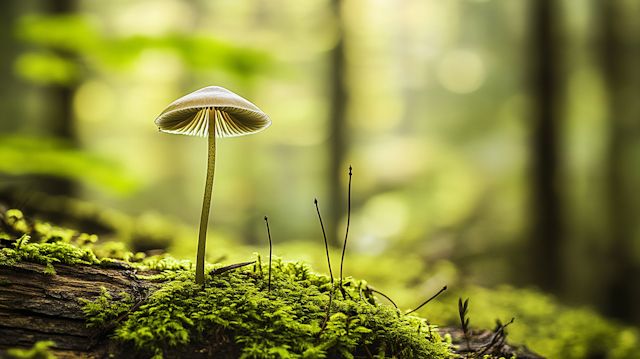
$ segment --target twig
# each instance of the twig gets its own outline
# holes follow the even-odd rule
[[[500,339],[504,339],[506,337],[504,333],[504,329],[509,325],[513,323],[515,318],[512,318],[510,322],[509,322],[504,325],[500,325],[498,329],[496,330],[491,342],[487,345],[483,347],[481,351],[477,352],[476,356],[479,357],[483,355],[485,351],[486,351],[491,348],[496,344],[497,344]]]
[[[133,307],[123,315],[117,319],[116,318],[116,322],[120,322],[123,320],[133,312],[137,310],[144,301],[148,300],[151,294],[151,292],[147,292],[144,297],[144,298],[139,299]]]
[[[371,353],[366,344],[367,343],[363,343],[363,345],[370,359],[373,359],[373,357]],[[364,342],[364,339],[363,340]]]
[[[416,308],[404,314],[407,315],[418,310],[429,302],[435,298],[445,290],[447,289],[447,288],[446,284],[440,291]]]
[[[234,264],[219,268],[217,268],[209,272],[210,275],[217,275],[237,268],[255,263],[257,261],[251,261],[249,262],[245,262]]]

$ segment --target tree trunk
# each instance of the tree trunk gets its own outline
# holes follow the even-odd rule
[[[609,152],[608,156],[609,194],[609,210],[612,241],[608,260],[612,268],[608,287],[602,291],[607,294],[606,313],[636,325],[640,324],[640,310],[637,304],[640,300],[640,259],[637,255],[638,221],[640,210],[638,203],[638,194],[640,175],[636,169],[639,158],[638,154],[638,144],[640,140],[640,104],[638,100],[640,93],[640,72],[637,67],[640,60],[640,42],[636,36],[639,26],[633,23],[637,20],[636,12],[632,9],[625,9],[626,2],[613,0],[603,2],[603,24],[602,51],[605,77],[609,95]]]
[[[336,236],[338,224],[346,211],[346,201],[343,190],[342,181],[347,175],[347,168],[342,168],[348,147],[346,114],[348,99],[348,92],[345,84],[346,78],[346,64],[344,52],[344,33],[341,14],[341,0],[333,0],[332,4],[338,29],[338,41],[330,53],[329,66],[330,113],[329,124],[329,163],[328,167],[329,189],[329,212],[327,213],[328,221],[326,221],[328,237],[329,242],[333,245],[340,246],[342,241]]]
[[[563,240],[560,199],[557,187],[558,147],[557,131],[559,124],[559,87],[558,66],[559,58],[556,45],[555,22],[557,15],[557,3],[553,0],[541,0],[531,2],[532,10],[532,46],[531,50],[534,61],[530,79],[533,91],[534,121],[532,132],[532,184],[533,210],[532,237],[530,241],[530,270],[532,282],[545,291],[556,294],[560,293],[563,276],[562,258]]]

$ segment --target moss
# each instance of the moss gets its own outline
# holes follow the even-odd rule
[[[224,342],[239,347],[244,358],[311,358],[355,356],[369,358],[368,351],[375,357],[421,357],[444,358],[452,340],[448,333],[441,339],[423,319],[413,316],[404,316],[395,309],[381,305],[368,293],[363,293],[372,306],[360,299],[359,288],[365,286],[365,282],[352,279],[346,280],[351,298],[343,301],[339,291],[332,302],[332,316],[320,334],[328,303],[330,284],[329,277],[313,272],[309,266],[300,262],[275,261],[271,292],[266,291],[267,266],[259,261],[252,266],[209,277],[205,291],[193,284],[193,263],[164,256],[148,257],[130,252],[124,244],[116,242],[94,244],[97,237],[25,220],[20,211],[12,210],[1,216],[0,245],[9,245],[0,250],[0,264],[10,265],[19,261],[43,263],[49,273],[55,273],[54,264],[121,266],[123,261],[139,270],[138,278],[156,283],[157,290],[134,311],[125,317],[136,302],[126,294],[104,292],[95,302],[83,301],[88,325],[116,327],[112,337],[157,357],[168,356],[190,344],[211,348]],[[509,341],[524,344],[550,359],[575,359],[601,356],[610,359],[640,358],[640,331],[605,318],[590,309],[562,306],[551,296],[536,290],[504,286],[496,289],[474,287],[460,290],[450,290],[421,310],[432,323],[459,326],[456,302],[459,297],[470,298],[469,314],[472,324],[484,328],[492,327],[495,319],[507,320],[516,316],[516,324],[509,326]],[[360,276],[378,273],[377,284],[400,305],[403,296],[418,290],[408,282],[422,283],[425,279],[418,269],[398,272],[397,268],[415,268],[414,263],[407,267],[406,256],[385,256],[382,261],[376,260],[375,266],[359,264]],[[437,273],[448,273],[456,269],[447,267]],[[316,247],[305,242],[305,251]],[[223,265],[209,265],[209,270]]]
[[[14,209],[5,211],[4,215],[0,214],[0,218],[4,225],[0,226],[0,239],[10,240],[13,237],[19,237],[26,234],[38,242],[50,242],[48,243],[61,242],[70,243],[73,241],[80,244],[84,244],[97,241],[97,236],[79,232],[71,229],[56,226],[48,222],[36,221],[29,221],[20,210]]]
[[[101,289],[101,295],[93,302],[83,298],[79,299],[83,306],[83,311],[87,319],[87,327],[98,326],[114,320],[129,311],[133,305],[134,300],[128,293],[124,292],[120,293],[118,299],[116,300],[110,295],[104,287]]]
[[[25,234],[13,244],[14,248],[3,248],[0,252],[0,265],[11,265],[14,263],[23,261],[42,264],[46,266],[44,272],[46,274],[56,274],[53,264],[57,262],[69,265],[89,265],[101,263],[90,249],[82,249],[67,243],[62,242],[46,243],[30,243],[31,236]]]
[[[458,297],[470,297],[469,314],[472,323],[479,327],[491,327],[498,318],[505,321],[515,316],[517,325],[509,326],[509,339],[514,342],[524,344],[541,355],[550,359],[578,359],[600,357],[611,359],[633,359],[640,358],[640,331],[636,328],[623,325],[613,320],[605,318],[589,308],[573,308],[560,304],[553,296],[532,288],[524,289],[504,285],[494,289],[471,287],[447,293],[437,301],[429,304],[429,319],[444,325],[459,325],[458,313],[454,304]]]
[[[5,248],[0,248],[0,265],[11,265],[22,261],[36,263],[45,265],[44,274],[56,274],[54,264],[59,263],[76,266],[81,265],[100,265],[104,267],[121,266],[123,261],[143,261],[146,256],[142,253],[134,254],[128,251],[122,242],[106,242],[99,245],[95,244],[99,238],[95,235],[79,232],[71,229],[55,226],[47,222],[33,221],[28,221],[19,210],[11,209],[0,215],[0,244],[9,243]]]
[[[272,290],[268,292],[266,279],[267,267],[259,262],[251,267],[208,277],[205,289],[194,283],[194,272],[183,268],[166,270],[164,281],[153,294],[118,326],[112,335],[112,339],[133,345],[138,349],[154,353],[156,358],[162,357],[163,353],[173,348],[183,348],[192,342],[212,346],[221,331],[232,336],[241,347],[241,358],[318,358],[333,357],[354,358],[354,353],[370,351],[375,358],[449,358],[449,347],[424,319],[413,316],[405,316],[394,308],[380,305],[372,305],[360,298],[359,289],[365,282],[348,280],[347,292],[351,298],[341,298],[341,294],[335,294],[332,303],[332,313],[323,330],[331,289],[330,278],[316,274],[303,263],[285,262],[277,257],[274,261],[272,276]],[[90,325],[104,324],[126,311],[133,301],[115,303],[105,292],[96,302],[84,302]],[[369,301],[374,299],[367,293]]]
[[[137,259],[139,263],[128,263],[140,271],[158,273],[152,275],[140,274],[138,278],[159,282],[154,292],[133,311],[134,301],[126,292],[115,295],[104,290],[96,301],[81,300],[88,326],[116,327],[111,338],[161,358],[167,352],[185,347],[192,342],[211,346],[222,331],[227,334],[240,348],[242,358],[315,358],[336,357],[353,358],[355,353],[363,354],[368,351],[376,358],[396,357],[449,358],[450,345],[443,341],[423,319],[413,316],[404,316],[397,309],[377,304],[371,293],[365,291],[366,301],[361,299],[359,291],[367,283],[350,279],[346,281],[350,298],[341,298],[339,291],[332,301],[331,316],[325,324],[331,286],[329,276],[314,273],[306,264],[298,262],[285,262],[278,258],[274,259],[271,292],[266,287],[267,264],[262,264],[259,255],[254,266],[208,277],[207,285],[204,290],[194,283],[193,264],[188,261],[180,261],[167,256],[151,258],[138,257],[126,251],[124,247],[111,244],[112,249],[106,248],[107,252],[124,253],[124,260]],[[98,258],[89,246],[93,241],[75,241],[80,246],[74,246],[69,239],[59,235],[53,242],[32,243],[30,235],[24,233],[19,239],[11,241],[11,247],[0,249],[0,264],[10,265],[17,262],[26,261],[45,265],[45,273],[55,274],[54,263],[73,265],[107,265],[120,263],[117,258]],[[37,230],[50,231],[53,226],[39,225]],[[209,265],[209,271],[222,265]],[[13,217],[19,222],[20,213],[16,213]],[[40,238],[55,238],[51,235]]]
[[[49,341],[40,341],[35,343],[31,349],[27,350],[19,349],[16,348],[7,350],[7,359],[56,359],[56,356],[50,353],[48,349],[56,343]]]

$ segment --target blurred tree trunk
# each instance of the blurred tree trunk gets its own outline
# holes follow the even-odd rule
[[[344,35],[341,11],[341,0],[332,0],[331,5],[335,14],[338,40],[335,46],[330,52],[329,67],[330,114],[329,121],[329,163],[328,167],[329,189],[329,204],[326,223],[328,239],[333,245],[340,246],[340,241],[336,236],[338,224],[346,210],[346,202],[341,183],[348,173],[347,168],[342,168],[348,145],[346,114],[348,99],[348,92],[345,84],[346,78],[345,70],[346,62],[344,51]]]
[[[547,292],[556,293],[560,291],[563,278],[562,258],[563,240],[563,233],[559,193],[556,185],[558,173],[558,130],[560,119],[559,57],[556,43],[557,3],[553,0],[537,0],[532,2],[531,53],[533,64],[530,79],[533,91],[533,108],[535,112],[532,134],[532,179],[533,215],[531,236],[529,249],[531,281]]]
[[[13,36],[13,25],[14,19],[22,14],[27,10],[24,2],[8,1],[0,1],[0,50],[3,54],[0,57],[0,83],[4,84],[0,88],[0,106],[3,116],[6,120],[0,121],[0,134],[4,134],[13,132],[19,129],[22,121],[15,120],[11,121],[7,119],[16,119],[20,118],[24,102],[21,98],[26,89],[24,83],[15,78],[13,71],[13,63],[21,50],[20,45]]]
[[[640,325],[640,261],[638,257],[639,224],[640,214],[639,202],[640,185],[640,45],[638,15],[640,7],[625,1],[611,0],[602,2],[603,30],[602,45],[604,70],[610,98],[609,105],[609,158],[608,162],[609,186],[609,210],[612,240],[609,262],[612,269],[608,287],[603,290],[607,297],[607,314]]]
[[[72,102],[75,89],[58,85],[51,85],[43,88],[32,85],[16,77],[13,70],[15,60],[24,49],[22,44],[14,38],[14,28],[16,19],[28,13],[39,12],[47,12],[53,14],[75,13],[76,9],[75,0],[54,0],[33,2],[17,1],[0,1],[0,29],[0,43],[3,55],[0,61],[0,79],[4,85],[0,91],[2,102],[0,106],[6,119],[0,125],[0,134],[7,135],[20,132],[29,127],[36,127],[41,135],[63,138],[75,146],[77,142],[72,120]],[[75,193],[75,185],[73,181],[49,176],[25,175],[4,178],[0,190],[0,198],[10,203],[18,205],[35,192],[44,192],[49,194],[70,196]],[[30,117],[27,108],[33,106],[34,98],[43,102],[39,107],[46,109]]]
[[[48,111],[43,116],[43,120],[46,121],[47,135],[63,139],[75,146],[79,145],[73,121],[73,96],[76,90],[75,86],[68,86],[53,84],[46,89],[47,107]],[[38,190],[54,195],[74,196],[76,190],[76,184],[73,180],[47,176],[38,181]],[[55,0],[45,3],[50,13],[54,15],[72,14],[77,11],[76,0]],[[74,54],[63,53],[59,54],[65,57],[72,58]]]

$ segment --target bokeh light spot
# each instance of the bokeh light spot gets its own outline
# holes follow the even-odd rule
[[[479,55],[474,52],[467,50],[455,50],[446,54],[441,60],[437,68],[437,77],[443,87],[452,92],[457,93],[470,93],[478,89],[484,81],[486,76],[484,65],[482,60]]]
[[[84,83],[76,92],[73,104],[75,115],[79,121],[93,123],[101,122],[109,118],[112,113],[116,103],[115,95],[110,87],[102,81],[96,80],[91,80]]]

